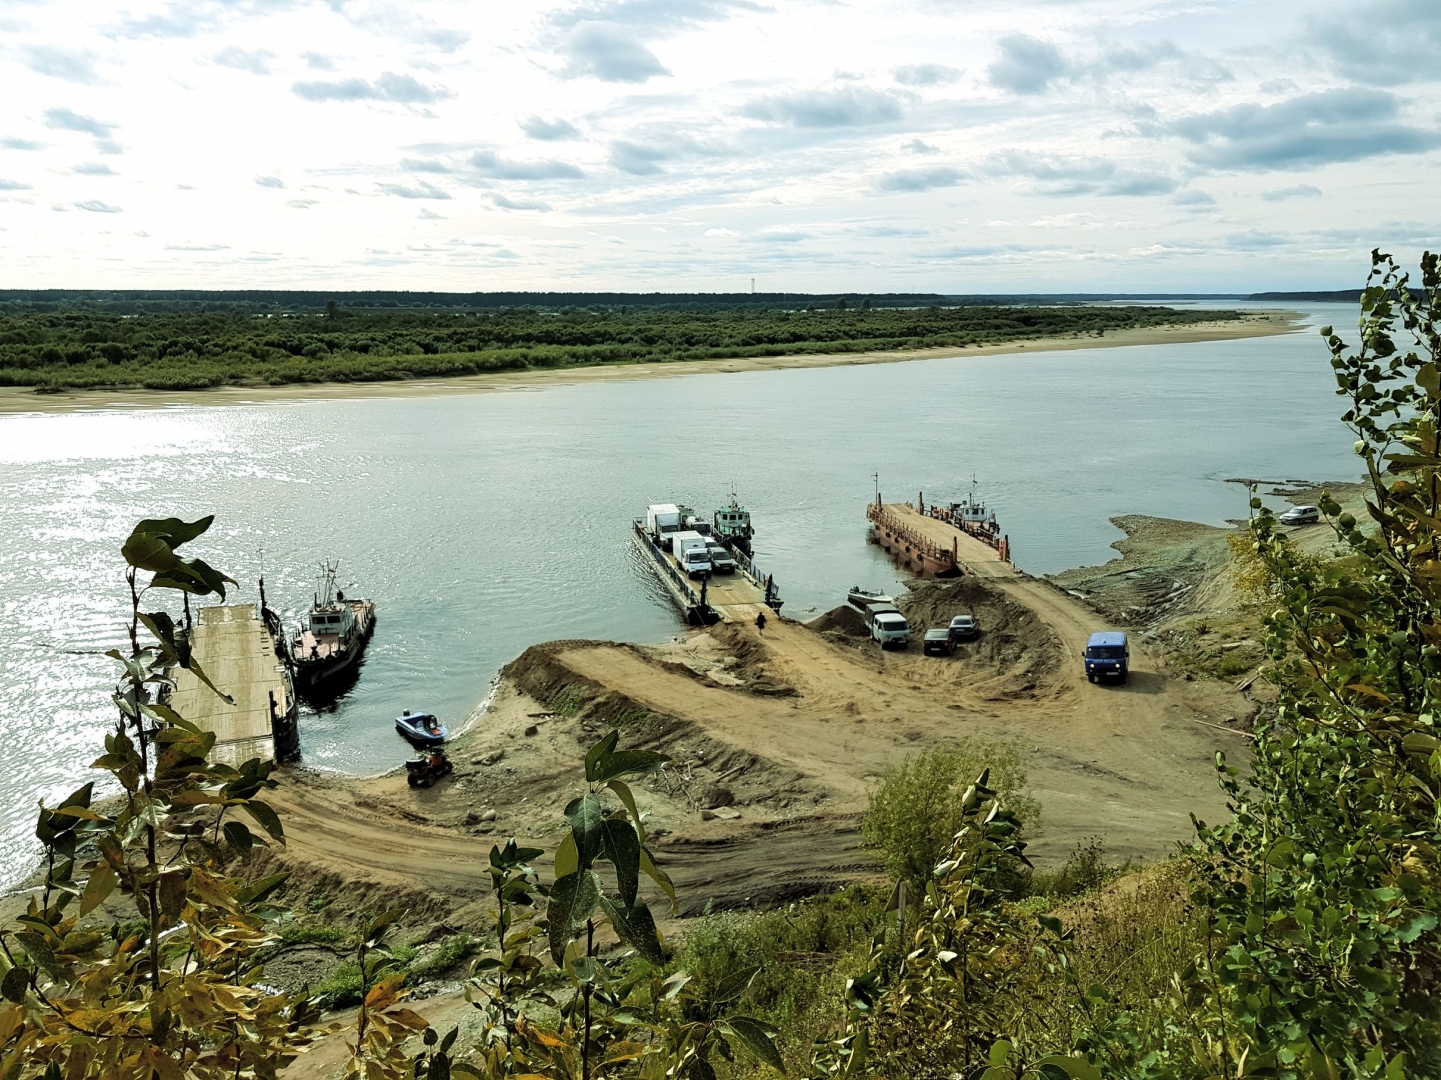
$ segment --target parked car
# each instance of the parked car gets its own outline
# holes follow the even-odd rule
[[[1128,638],[1124,632],[1111,631],[1094,633],[1090,635],[1084,655],[1085,669],[1089,681],[1093,683],[1108,676],[1114,676],[1121,682],[1126,682],[1128,676],[1129,654]]]
[[[883,649],[893,644],[903,648],[909,643],[910,634],[908,622],[900,612],[893,605],[880,603],[867,606],[865,616],[868,632],[872,640],[878,642]]]
[[[929,655],[950,656],[953,650],[953,644],[950,632],[948,628],[927,629],[923,641],[923,654]]]
[[[1317,523],[1320,519],[1320,512],[1318,507],[1311,505],[1300,505],[1281,513],[1278,518],[1279,522],[1286,525],[1299,525]]]
[[[964,641],[973,640],[979,636],[980,631],[978,621],[974,615],[967,614],[954,616],[949,625],[949,636],[953,643]]]

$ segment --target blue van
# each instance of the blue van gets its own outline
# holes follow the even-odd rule
[[[1089,638],[1085,653],[1085,667],[1088,680],[1094,683],[1100,678],[1108,676],[1117,676],[1121,682],[1125,682],[1128,674],[1129,652],[1127,635],[1123,632],[1094,632]]]

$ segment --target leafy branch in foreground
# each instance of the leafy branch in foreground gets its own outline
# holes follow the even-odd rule
[[[23,914],[0,932],[0,1076],[7,1080],[151,1080],[271,1078],[313,1040],[316,1010],[306,997],[265,989],[260,957],[279,940],[274,925],[289,914],[273,899],[286,874],[249,881],[236,873],[255,844],[285,843],[280,817],[259,795],[275,786],[270,763],[253,759],[236,768],[209,760],[216,739],[165,705],[172,668],[187,668],[228,702],[191,655],[188,641],[164,610],[144,611],[143,604],[160,590],[224,599],[231,578],[178,550],[207,532],[213,518],[191,522],[169,518],[140,521],[122,547],[131,606],[128,652],[111,651],[123,672],[112,698],[118,719],[93,767],[109,774],[120,796],[97,807],[88,783],[53,808],[41,805],[35,832],[44,849],[44,883]],[[359,1046],[372,1080],[401,1077],[385,1038]],[[101,915],[117,890],[132,902],[136,918],[105,922]]]
[[[668,1077],[714,1078],[713,1054],[732,1062],[737,1042],[764,1063],[782,1069],[774,1028],[756,1019],[728,1011],[756,975],[754,970],[734,974],[707,1003],[727,1016],[692,1016],[682,1007],[693,999],[685,972],[665,974],[666,952],[649,905],[639,894],[640,877],[645,876],[675,905],[674,887],[647,847],[644,823],[626,778],[655,772],[670,759],[654,751],[617,749],[619,732],[612,730],[585,757],[586,790],[567,805],[564,812],[569,831],[555,853],[555,881],[543,886],[529,863],[542,852],[510,843],[492,849],[490,861],[498,951],[476,961],[467,994],[482,1014],[483,1037],[477,1064],[456,1064],[455,1071],[490,1078],[517,1076],[587,1080],[621,1076],[655,1080]],[[562,982],[556,991],[535,949],[543,941]],[[618,941],[608,948],[599,935],[607,925]],[[540,900],[546,903],[543,932],[536,917]],[[608,863],[607,881],[597,867]]]

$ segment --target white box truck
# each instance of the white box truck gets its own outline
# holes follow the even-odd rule
[[[646,528],[652,539],[664,550],[671,550],[673,536],[681,527],[681,516],[679,508],[674,504],[655,504],[647,507]]]
[[[694,531],[680,531],[673,534],[672,543],[673,554],[678,565],[689,577],[694,578],[709,574],[712,568],[707,543],[707,538]]]

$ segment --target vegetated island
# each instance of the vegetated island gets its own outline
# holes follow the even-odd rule
[[[0,385],[49,393],[87,389],[173,390],[396,381],[646,363],[670,363],[792,356],[845,356],[977,347],[1021,347],[1027,342],[1111,344],[1118,334],[1211,329],[1202,336],[1245,336],[1289,329],[1276,313],[1182,309],[1144,305],[931,306],[914,308],[847,306],[842,299],[829,309],[676,309],[598,305],[560,310],[520,309],[323,310],[257,314],[247,309],[119,312],[100,308],[0,311]]]

